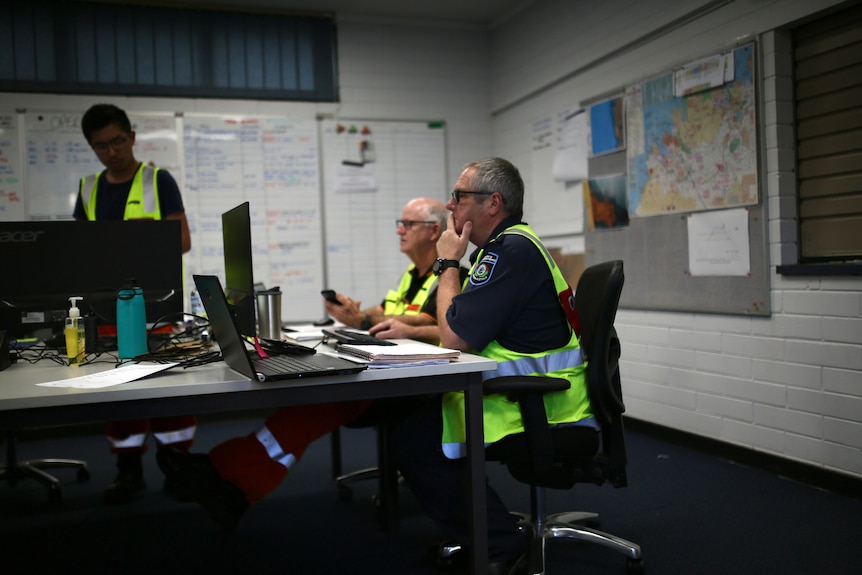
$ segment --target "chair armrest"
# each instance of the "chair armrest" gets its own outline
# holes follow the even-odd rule
[[[546,393],[565,390],[571,386],[567,379],[542,376],[503,376],[483,381],[483,390],[486,395],[492,393],[505,394],[509,400],[519,403],[526,439],[533,462],[534,473],[548,473],[554,466],[554,449],[543,398]]]
[[[495,378],[489,379],[483,382],[483,391],[485,395],[497,393],[509,395],[517,394],[521,392],[537,392],[541,394],[568,389],[571,383],[566,379],[541,376],[502,376]]]

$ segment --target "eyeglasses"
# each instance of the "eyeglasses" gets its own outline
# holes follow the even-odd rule
[[[96,143],[91,146],[94,151],[98,154],[103,154],[108,151],[109,148],[115,151],[119,151],[129,140],[129,138],[125,136],[120,135],[105,143]]]
[[[399,219],[395,221],[396,225],[396,229],[402,225],[406,230],[411,230],[414,224],[434,224],[438,222],[434,221],[427,221],[409,220],[405,220]]]
[[[461,196],[466,195],[480,195],[484,196],[493,194],[495,192],[487,191],[469,191],[454,189],[451,193],[451,197],[456,204],[460,203]]]

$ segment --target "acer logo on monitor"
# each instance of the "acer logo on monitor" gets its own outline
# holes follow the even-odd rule
[[[23,243],[36,242],[43,233],[44,235],[44,230],[28,230],[12,231],[0,230],[0,243]]]

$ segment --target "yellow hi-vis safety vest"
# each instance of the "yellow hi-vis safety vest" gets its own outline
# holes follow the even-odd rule
[[[496,341],[491,342],[478,355],[498,361],[497,371],[483,372],[483,379],[515,375],[542,375],[567,379],[572,384],[568,390],[549,393],[543,397],[549,423],[556,424],[577,422],[592,416],[586,385],[584,372],[585,366],[577,335],[570,325],[570,340],[563,347],[533,354],[517,352],[506,348]],[[497,441],[510,434],[523,432],[524,428],[518,403],[509,400],[502,394],[484,396],[483,405],[484,436],[486,445]],[[465,409],[463,392],[450,392],[443,395],[443,430],[442,445],[444,454],[451,459],[463,457],[466,453]],[[562,294],[570,289],[558,266],[532,230],[524,224],[519,224],[506,229],[501,234],[516,234],[531,240],[544,257],[553,277],[558,294]],[[481,262],[484,249],[474,261]]]
[[[161,215],[157,186],[157,175],[159,168],[147,165],[141,164],[134,177],[125,206],[124,220],[137,219],[148,219],[161,220]],[[80,193],[84,210],[88,220],[96,221],[96,213],[98,182],[101,172],[81,179],[80,184]]]
[[[407,301],[406,295],[410,288],[412,281],[412,272],[417,266],[411,265],[403,275],[397,290],[391,290],[387,293],[384,304],[384,315],[419,315],[433,289],[436,285],[438,277],[431,273],[424,281],[423,285],[411,301]]]

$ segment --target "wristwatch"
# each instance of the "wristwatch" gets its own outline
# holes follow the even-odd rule
[[[372,316],[368,314],[366,314],[362,322],[361,321],[360,329],[366,331],[368,331],[372,325]]]
[[[451,268],[458,268],[460,265],[460,261],[452,259],[437,258],[432,266],[432,272],[438,276],[442,274],[446,269]]]

